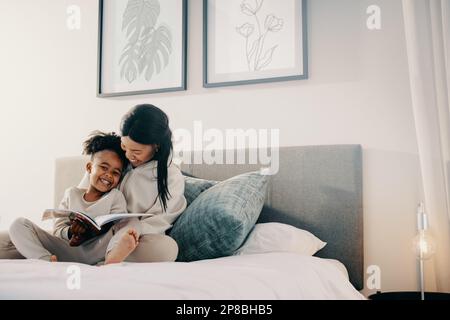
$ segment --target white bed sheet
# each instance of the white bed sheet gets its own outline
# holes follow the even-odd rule
[[[104,266],[94,266],[72,263],[53,263],[37,260],[0,260],[0,299],[180,299],[218,299],[222,300],[257,299],[365,299],[351,284],[342,269],[343,265],[332,260],[281,252],[250,255],[234,256],[188,263],[126,263]],[[74,273],[67,273],[70,266],[80,267],[80,289],[68,289],[67,282],[74,279]]]

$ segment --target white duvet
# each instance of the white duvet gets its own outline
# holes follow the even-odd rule
[[[71,263],[53,263],[37,260],[0,260],[0,299],[219,299],[223,300],[246,299],[259,299],[365,299],[349,282],[342,264],[336,261],[290,253],[267,253],[262,254],[234,256],[188,263],[126,263],[104,266],[93,266]]]

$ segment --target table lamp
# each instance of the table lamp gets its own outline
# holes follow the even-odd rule
[[[424,293],[424,260],[430,259],[435,252],[436,248],[434,239],[430,234],[428,230],[428,220],[425,211],[423,203],[419,203],[417,210],[417,228],[418,232],[413,241],[413,249],[419,262],[420,282],[421,296],[421,300],[425,300]]]

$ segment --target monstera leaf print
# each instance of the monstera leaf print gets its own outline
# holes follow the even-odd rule
[[[172,51],[171,40],[171,34],[169,29],[165,26],[161,26],[144,39],[142,47],[143,47],[143,51],[141,57],[139,67],[139,73],[145,73],[145,78],[148,82],[155,72],[160,73],[163,68],[166,67],[169,61],[169,56]]]
[[[125,77],[128,81],[130,83],[137,79],[138,75],[139,51],[139,47],[134,43],[128,43],[123,52],[121,58],[120,56],[119,64],[122,64],[121,73],[120,72],[121,79]]]
[[[150,81],[154,74],[160,73],[168,65],[172,47],[172,35],[169,27],[162,25],[156,26],[158,18],[160,14],[160,4],[158,0],[129,0],[123,16],[122,29],[126,34],[128,41],[118,62],[121,67],[120,77],[125,79],[130,83],[134,81],[143,74],[146,81]]]
[[[158,17],[160,13],[160,6],[159,1],[155,0],[130,0],[128,3],[123,16],[122,31],[127,28],[127,36],[130,42],[136,42],[143,28],[153,28],[155,25]]]

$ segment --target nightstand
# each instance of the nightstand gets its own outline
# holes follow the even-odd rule
[[[421,292],[412,292],[404,291],[402,292],[378,292],[367,297],[371,300],[421,300]],[[450,300],[450,293],[426,292],[425,293],[425,300]]]

